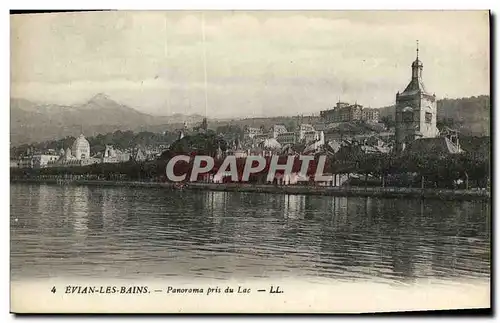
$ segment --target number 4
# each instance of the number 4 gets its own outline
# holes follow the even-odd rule
[[[56,289],[54,285],[51,290],[52,293],[55,293],[56,291]]]

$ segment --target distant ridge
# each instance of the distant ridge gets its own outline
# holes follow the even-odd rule
[[[166,130],[184,122],[195,123],[201,122],[203,117],[199,115],[189,115],[177,114],[170,116],[153,116],[136,110],[113,100],[106,93],[98,93],[83,104],[72,105],[40,104],[25,99],[11,98],[10,103],[11,121],[10,119],[11,145],[35,142],[79,135],[82,129],[85,135],[93,135],[117,130],[150,131],[157,132]]]

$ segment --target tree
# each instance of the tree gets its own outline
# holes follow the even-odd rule
[[[237,138],[241,140],[243,138],[244,132],[242,128],[237,125],[227,124],[229,125],[225,125],[217,127],[215,132],[218,134],[222,134],[227,138],[229,138],[233,140],[237,139]]]
[[[297,120],[293,119],[291,120],[290,120],[286,123],[286,127],[289,132],[293,132],[297,129],[298,125],[298,124]]]
[[[380,119],[380,120],[386,127],[387,128],[391,128],[395,127],[396,123],[395,122],[392,118],[388,116],[385,116]]]
[[[168,150],[161,154],[160,159],[169,159],[176,155],[185,154],[194,155],[192,154],[215,156],[219,147],[223,151],[227,150],[227,145],[226,141],[221,138],[214,133],[197,133],[199,134],[185,136],[185,137],[176,141],[170,146]]]

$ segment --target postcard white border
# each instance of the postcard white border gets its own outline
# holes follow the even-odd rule
[[[179,1],[175,3],[169,2],[169,6],[158,6],[162,2],[152,0],[132,1],[123,0],[119,1],[91,0],[79,2],[45,0],[42,7],[53,9],[133,9],[144,10],[153,9],[157,10],[164,9],[278,9],[304,10],[311,9],[337,10],[348,9],[352,10],[389,9],[395,10],[424,9],[468,10],[473,9],[492,9],[493,14],[498,14],[500,2],[480,0],[470,1],[449,1],[421,0],[408,2],[381,0],[375,2],[366,0],[362,1],[351,0],[346,2],[320,1],[316,0],[300,1],[295,0],[281,1],[259,0],[226,1],[219,0],[215,1],[189,0]],[[0,19],[0,27],[4,48],[1,53],[3,68],[1,89],[4,93],[4,108],[0,110],[2,127],[6,133],[0,139],[0,143],[5,152],[9,146],[9,108],[9,73],[5,72],[9,70],[9,18],[7,10],[12,9],[28,9],[39,8],[42,3],[38,1],[10,1],[2,1],[2,7],[6,8]],[[7,157],[3,157],[0,166],[6,171],[1,173],[2,192],[0,200],[5,214],[2,228],[4,237],[9,237],[9,214],[10,210],[9,183],[7,169]],[[9,263],[5,260],[2,270],[1,288],[2,292],[2,321],[8,322],[15,319],[9,312]],[[8,238],[3,238],[1,248],[4,260],[10,257],[9,252],[10,244]],[[259,320],[287,320],[291,318],[259,318]],[[135,317],[131,321],[141,321],[148,318]],[[495,139],[494,153],[496,154],[498,143]],[[494,43],[498,41],[498,31],[494,36]],[[498,83],[495,83],[494,92],[498,93]],[[497,231],[498,221],[495,221],[494,233]],[[64,318],[57,321],[68,321],[72,318]],[[444,318],[434,318],[442,323]],[[498,72],[498,64],[496,64],[494,72]],[[94,319],[100,321],[106,319],[99,317]],[[495,199],[499,193],[495,190]],[[497,179],[495,174],[495,185]],[[494,250],[498,250],[495,245]],[[167,319],[177,319],[172,317]],[[496,58],[492,56],[492,60]]]

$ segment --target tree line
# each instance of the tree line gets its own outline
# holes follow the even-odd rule
[[[362,175],[362,180],[352,181],[351,185],[390,186],[404,186],[428,188],[470,188],[477,187],[484,188],[489,186],[490,174],[490,162],[486,159],[478,159],[466,154],[450,155],[442,158],[438,157],[417,155],[400,157],[392,155],[375,154],[352,156],[348,159],[327,156],[324,170],[324,174],[353,174]],[[96,164],[79,167],[68,167],[29,169],[11,169],[11,176],[19,178],[34,178],[48,175],[62,178],[75,175],[106,180],[119,179],[123,180],[166,181],[165,171],[169,158],[145,162],[136,162],[132,161],[113,164]],[[187,174],[188,180],[192,170],[194,157],[190,163],[178,163],[174,169],[176,175]],[[254,174],[250,177],[250,182],[263,183],[267,176],[269,164],[269,157],[266,166],[261,172]],[[307,175],[314,176],[318,167],[319,155],[311,161],[307,170]],[[241,180],[245,159],[240,157],[237,161],[238,180]],[[216,174],[222,164],[222,160],[216,160],[215,166],[209,173],[199,175],[199,180],[203,179],[206,174]],[[292,172],[299,172],[302,166],[302,162],[296,157]],[[287,156],[281,156],[278,164],[285,164]],[[462,184],[457,187],[459,179]]]

